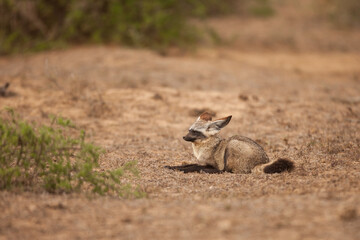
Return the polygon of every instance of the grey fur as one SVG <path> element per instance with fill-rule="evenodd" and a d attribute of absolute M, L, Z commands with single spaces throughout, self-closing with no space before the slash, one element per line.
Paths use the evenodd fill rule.
<path fill-rule="evenodd" d="M 250 173 L 254 167 L 260 164 L 264 164 L 269 162 L 269 159 L 262 147 L 250 139 L 242 136 L 234 136 L 227 139 L 222 139 L 216 135 L 203 140 L 193 142 L 193 146 L 194 154 L 198 160 L 199 164 L 204 165 L 210 165 L 219 170 L 224 170 L 236 173 Z M 225 156 L 226 154 L 226 170 L 224 164 Z"/>

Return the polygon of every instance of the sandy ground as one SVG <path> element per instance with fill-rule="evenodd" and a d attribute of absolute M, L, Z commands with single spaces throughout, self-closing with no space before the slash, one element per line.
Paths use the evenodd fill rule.
<path fill-rule="evenodd" d="M 205 48 L 191 54 L 163 56 L 144 50 L 134 50 L 118 47 L 82 47 L 66 50 L 0 59 L 0 83 L 10 82 L 11 96 L 0 98 L 0 107 L 11 106 L 26 119 L 45 123 L 47 114 L 55 114 L 70 118 L 79 126 L 86 129 L 90 140 L 107 149 L 101 160 L 101 168 L 114 169 L 131 160 L 137 160 L 141 178 L 129 179 L 147 192 L 147 197 L 140 199 L 120 199 L 109 197 L 88 198 L 82 195 L 64 195 L 0 192 L 0 239 L 325 239 L 360 239 L 360 55 L 358 51 L 327 50 L 313 51 L 291 51 L 286 48 L 280 51 L 270 48 L 265 51 L 244 51 L 239 48 Z M 228 173 L 216 175 L 194 173 L 188 174 L 166 170 L 163 166 L 194 162 L 191 145 L 181 139 L 200 112 L 206 109 L 215 112 L 217 117 L 233 115 L 232 122 L 220 133 L 224 137 L 239 134 L 252 138 L 263 146 L 271 159 L 285 157 L 294 160 L 296 168 L 293 172 L 273 175 L 235 174 Z"/>
<path fill-rule="evenodd" d="M 246 53 L 223 49 L 205 49 L 192 56 L 162 57 L 149 51 L 107 47 L 89 47 L 0 60 L 2 82 L 9 81 L 14 95 L 1 99 L 1 107 L 11 106 L 28 120 L 46 121 L 47 114 L 58 114 L 69 118 L 88 131 L 91 140 L 105 148 L 107 152 L 102 158 L 102 168 L 115 168 L 131 160 L 137 160 L 141 178 L 132 180 L 147 192 L 148 198 L 136 200 L 124 200 L 105 197 L 89 200 L 85 196 L 20 193 L 0 192 L 0 235 L 2 239 L 105 239 L 109 238 L 144 239 L 264 239 L 358 239 L 360 235 L 360 94 L 360 58 L 358 54 L 340 53 L 317 54 L 271 53 Z M 295 172 L 274 175 L 210 174 L 185 174 L 164 169 L 163 165 L 173 165 L 195 161 L 189 144 L 180 138 L 203 109 L 211 110 L 219 117 L 233 114 L 232 122 L 221 132 L 224 138 L 238 133 L 254 139 L 262 144 L 271 158 L 286 157 L 294 160 L 296 164 Z"/>

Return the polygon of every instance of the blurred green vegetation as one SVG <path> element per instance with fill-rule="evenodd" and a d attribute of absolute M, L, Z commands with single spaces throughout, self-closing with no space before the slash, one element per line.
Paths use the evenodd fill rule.
<path fill-rule="evenodd" d="M 0 54 L 23 52 L 27 50 L 35 51 L 64 46 L 67 43 L 120 43 L 126 45 L 138 47 L 150 47 L 156 49 L 172 46 L 186 46 L 196 43 L 201 37 L 201 33 L 195 26 L 189 23 L 188 18 L 203 18 L 207 16 L 231 12 L 236 1 L 232 0 L 219 1 L 215 0 L 122 0 L 106 0 L 100 1 L 76 0 L 0 0 Z"/>
<path fill-rule="evenodd" d="M 322 5 L 323 9 L 332 21 L 332 22 L 341 27 L 360 27 L 360 0 L 327 0 L 322 3 Z"/>
<path fill-rule="evenodd" d="M 255 16 L 260 17 L 269 17 L 274 15 L 275 13 L 274 7 L 273 7 L 272 3 L 268 0 L 252 0 L 254 1 L 250 1 L 249 4 L 250 5 L 248 8 L 250 13 Z"/>
<path fill-rule="evenodd" d="M 281 1 L 271 0 L 156 0 L 105 0 L 101 1 L 81 0 L 0 0 L 0 54 L 19 53 L 30 51 L 39 51 L 47 49 L 63 47 L 69 44 L 98 43 L 113 43 L 136 47 L 147 47 L 161 51 L 171 46 L 184 47 L 193 46 L 207 36 L 215 42 L 221 42 L 221 38 L 211 29 L 200 29 L 192 20 L 225 14 L 234 13 L 246 16 L 265 17 L 273 16 L 276 12 L 277 6 L 285 2 L 291 3 L 290 0 Z M 340 26 L 360 26 L 360 0 L 320 0 L 315 4 L 320 4 L 320 8 L 315 10 L 320 14 L 325 13 L 327 19 Z"/>

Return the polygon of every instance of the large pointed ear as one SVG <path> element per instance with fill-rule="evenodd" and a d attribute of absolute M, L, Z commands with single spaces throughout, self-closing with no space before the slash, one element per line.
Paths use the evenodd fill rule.
<path fill-rule="evenodd" d="M 198 121 L 200 120 L 207 121 L 211 121 L 212 119 L 212 115 L 210 113 L 206 112 L 203 113 L 199 116 Z"/>
<path fill-rule="evenodd" d="M 220 129 L 226 126 L 230 121 L 232 117 L 231 114 L 230 116 L 219 119 L 216 120 L 210 123 L 207 130 L 210 131 L 218 131 L 216 132 L 220 131 Z"/>

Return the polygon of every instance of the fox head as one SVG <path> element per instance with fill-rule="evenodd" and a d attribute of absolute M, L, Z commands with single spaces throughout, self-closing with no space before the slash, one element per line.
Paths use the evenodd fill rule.
<path fill-rule="evenodd" d="M 203 112 L 198 118 L 195 122 L 196 123 L 192 124 L 187 135 L 182 138 L 186 141 L 195 142 L 200 142 L 205 140 L 215 135 L 224 127 L 229 123 L 232 117 L 231 115 L 227 117 L 222 118 L 212 121 L 212 118 L 210 114 L 206 112 Z"/>

